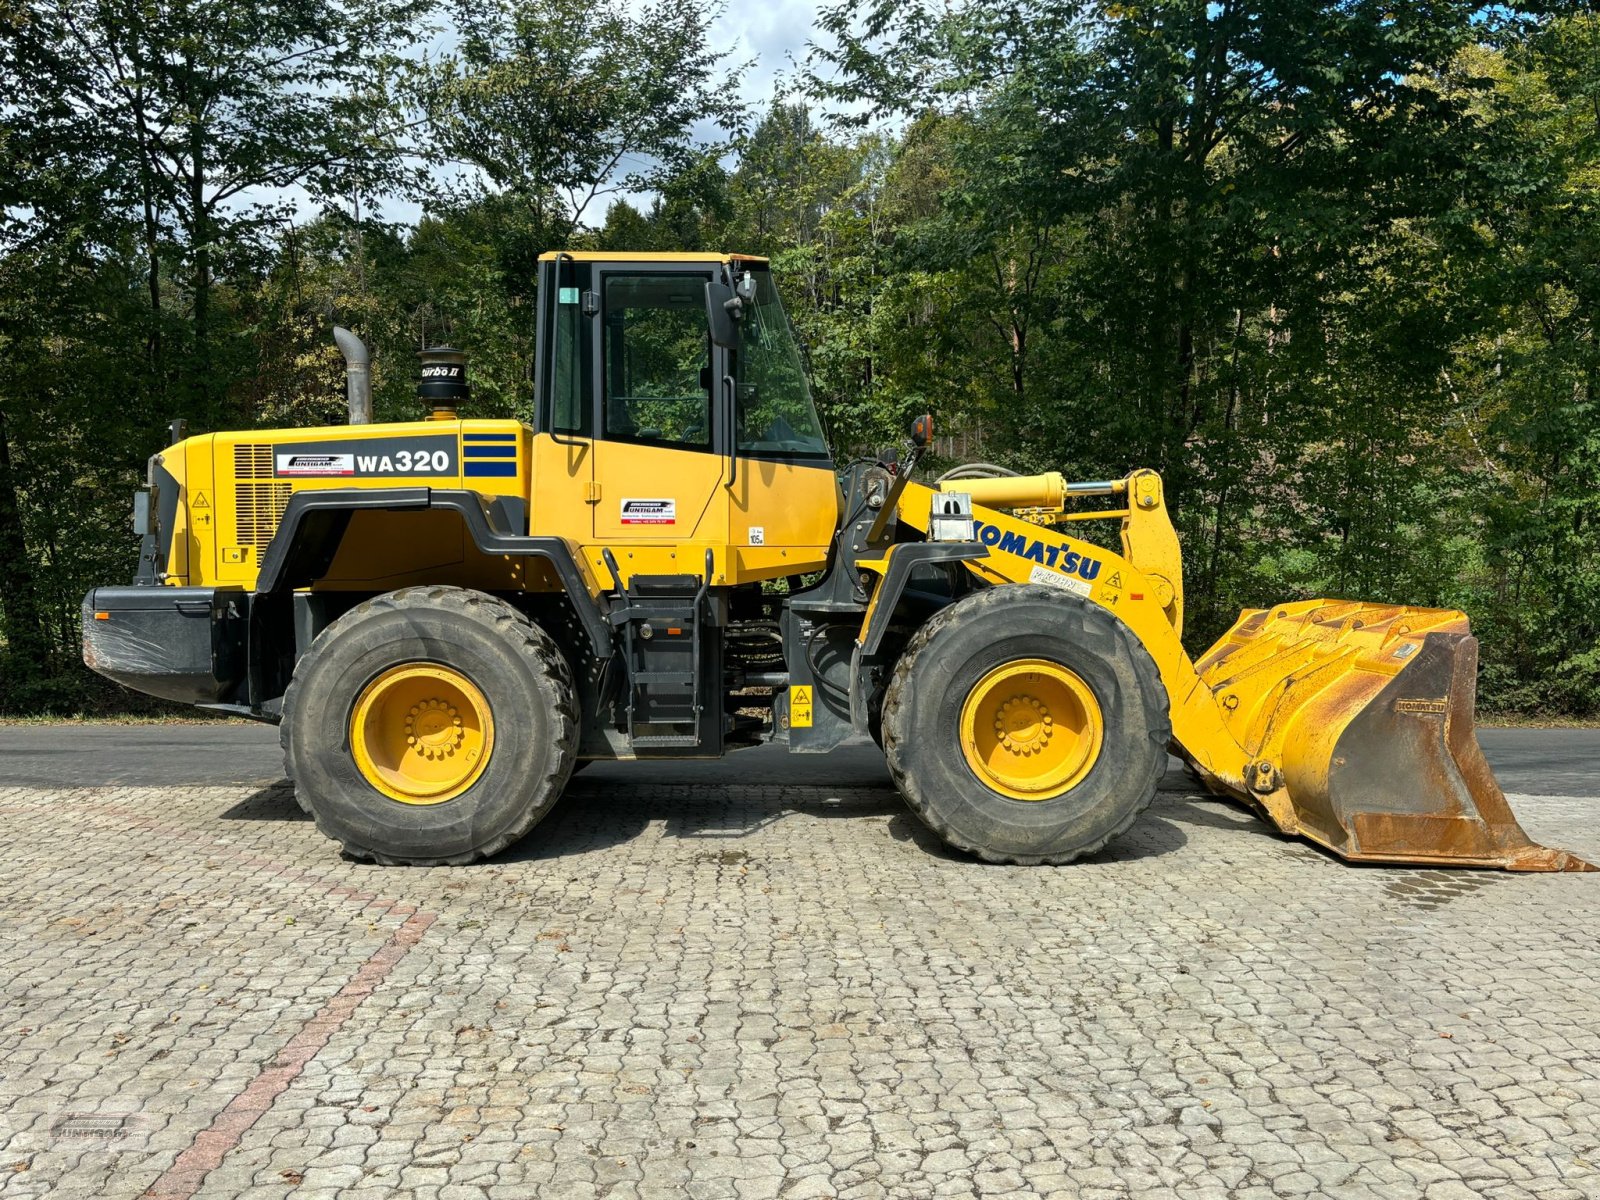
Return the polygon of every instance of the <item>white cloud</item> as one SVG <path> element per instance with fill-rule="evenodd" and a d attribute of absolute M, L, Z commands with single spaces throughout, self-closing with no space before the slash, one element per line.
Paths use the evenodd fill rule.
<path fill-rule="evenodd" d="M 741 94 L 754 105 L 765 106 L 781 83 L 792 82 L 798 64 L 803 63 L 807 45 L 813 35 L 818 6 L 815 0 L 748 0 L 730 6 L 713 25 L 713 33 L 717 44 L 731 47 L 733 61 L 755 60 L 753 68 L 742 79 Z"/>
<path fill-rule="evenodd" d="M 749 104 L 757 120 L 781 89 L 792 84 L 812 38 L 819 0 L 732 0 L 712 25 L 711 45 L 727 51 L 728 64 L 750 64 L 738 79 L 738 92 Z M 288 201 L 298 220 L 311 220 L 317 209 L 311 197 L 301 188 L 259 190 L 238 197 L 241 204 Z M 410 225 L 420 218 L 421 206 L 414 202 L 389 199 L 378 203 L 377 214 L 384 219 Z M 592 221 L 601 219 L 611 197 L 602 197 L 585 216 Z M 447 47 L 451 39 L 448 35 L 434 37 L 425 50 L 434 54 Z M 697 132 L 709 141 L 717 131 L 709 127 Z M 648 203 L 649 196 L 631 198 Z"/>

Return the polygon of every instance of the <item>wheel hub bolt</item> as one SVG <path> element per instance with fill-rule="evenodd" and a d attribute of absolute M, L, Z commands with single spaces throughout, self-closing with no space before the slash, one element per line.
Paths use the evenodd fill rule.
<path fill-rule="evenodd" d="M 405 723 L 406 742 L 424 759 L 435 760 L 447 758 L 454 754 L 466 737 L 458 708 L 441 699 L 429 699 L 411 708 Z"/>
<path fill-rule="evenodd" d="M 1053 735 L 1053 720 L 1044 704 L 1036 698 L 1029 696 L 1014 696 L 1002 705 L 995 723 L 995 728 L 1002 746 L 1011 753 L 1026 757 L 1043 751 Z"/>

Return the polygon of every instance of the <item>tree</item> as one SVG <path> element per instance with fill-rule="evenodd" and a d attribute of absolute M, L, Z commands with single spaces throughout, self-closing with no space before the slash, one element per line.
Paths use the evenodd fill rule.
<path fill-rule="evenodd" d="M 971 327 L 992 330 L 943 362 L 970 374 L 955 391 L 987 396 L 996 448 L 1022 461 L 1116 475 L 1136 464 L 1160 468 L 1187 535 L 1192 613 L 1209 632 L 1233 615 L 1236 591 L 1282 582 L 1280 570 L 1229 579 L 1225 566 L 1262 504 L 1286 514 L 1315 509 L 1318 520 L 1275 525 L 1285 553 L 1311 547 L 1316 561 L 1372 562 L 1409 506 L 1400 487 L 1374 486 L 1376 439 L 1396 433 L 1382 406 L 1395 393 L 1417 407 L 1404 432 L 1429 431 L 1445 399 L 1440 374 L 1457 331 L 1450 318 L 1417 321 L 1412 285 L 1432 265 L 1416 226 L 1447 233 L 1463 212 L 1464 161 L 1472 146 L 1471 80 L 1449 93 L 1435 82 L 1474 33 L 1475 5 L 1389 6 L 1310 0 L 1264 7 L 1202 0 L 1013 6 L 980 1 L 954 7 L 851 2 L 825 11 L 811 77 L 856 120 L 896 112 L 938 129 L 945 177 L 933 215 L 897 232 L 897 265 L 922 293 L 960 295 Z M 1340 530 L 1337 550 L 1320 543 L 1327 526 Z M 1402 302 L 1405 321 L 1371 303 Z"/>
<path fill-rule="evenodd" d="M 21 171 L 13 178 L 8 241 L 12 246 L 63 235 L 108 237 L 132 223 L 141 239 L 151 314 L 149 344 L 152 376 L 164 376 L 163 332 L 174 309 L 186 316 L 187 350 L 183 374 L 193 411 L 208 416 L 226 391 L 227 365 L 218 370 L 214 302 L 218 279 L 260 246 L 259 236 L 292 209 L 291 189 L 316 201 L 393 191 L 399 184 L 405 123 L 396 112 L 392 84 L 405 67 L 394 46 L 426 9 L 429 0 L 291 0 L 179 0 L 155 5 L 129 0 L 56 0 L 26 4 L 10 26 L 10 104 L 2 136 Z M 163 297 L 165 281 L 181 271 L 182 299 Z"/>
<path fill-rule="evenodd" d="M 90 692 L 78 666 L 76 612 L 85 586 L 128 576 L 132 543 L 118 536 L 145 459 L 159 447 L 166 419 L 181 413 L 199 426 L 254 424 L 253 387 L 239 386 L 257 370 L 256 288 L 291 187 L 317 203 L 359 192 L 396 191 L 404 127 L 388 85 L 402 65 L 392 46 L 424 8 L 420 0 L 383 0 L 362 4 L 84 0 L 39 1 L 7 8 L 0 20 L 5 46 L 0 134 L 7 170 L 0 173 L 0 340 L 8 366 L 0 385 L 0 590 L 1 708 L 72 708 Z"/>
<path fill-rule="evenodd" d="M 1467 599 L 1483 616 L 1488 685 L 1507 707 L 1524 710 L 1591 711 L 1600 705 L 1600 430 L 1600 43 L 1600 26 L 1592 12 L 1536 21 L 1514 20 L 1497 30 L 1497 44 L 1466 55 L 1461 69 L 1494 79 L 1494 92 L 1479 103 L 1487 125 L 1478 164 L 1485 199 L 1480 216 L 1492 250 L 1476 283 L 1489 314 L 1480 333 L 1463 343 L 1453 365 L 1453 383 L 1469 399 L 1480 429 L 1482 549 L 1474 559 Z"/>
<path fill-rule="evenodd" d="M 460 45 L 435 63 L 419 92 L 430 118 L 433 141 L 443 159 L 468 166 L 467 193 L 484 190 L 508 196 L 527 209 L 546 246 L 567 245 L 596 201 L 619 194 L 649 192 L 684 174 L 707 153 L 701 130 L 735 131 L 743 117 L 734 68 L 707 41 L 715 12 L 689 0 L 655 0 L 638 9 L 622 0 L 457 0 L 451 10 Z"/>

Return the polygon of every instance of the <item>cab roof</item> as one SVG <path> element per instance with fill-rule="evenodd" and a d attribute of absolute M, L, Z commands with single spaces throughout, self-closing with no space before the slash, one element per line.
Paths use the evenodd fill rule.
<path fill-rule="evenodd" d="M 738 253 L 698 252 L 632 252 L 568 250 L 544 252 L 539 258 L 540 262 L 553 261 L 559 254 L 578 262 L 679 263 L 731 262 L 735 261 L 767 263 L 764 257 Z"/>

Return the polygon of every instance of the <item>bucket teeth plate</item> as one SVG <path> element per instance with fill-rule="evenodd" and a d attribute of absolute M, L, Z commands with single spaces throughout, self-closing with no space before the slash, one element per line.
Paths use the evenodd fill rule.
<path fill-rule="evenodd" d="M 1594 870 L 1583 858 L 1533 843 L 1519 826 L 1481 750 L 1474 727 L 1477 645 L 1461 612 L 1325 600 L 1293 603 L 1247 613 L 1197 664 L 1202 680 L 1218 699 L 1231 731 L 1249 755 L 1236 776 L 1200 770 L 1210 787 L 1254 804 L 1285 832 L 1304 836 L 1353 861 L 1487 867 L 1524 871 Z"/>

